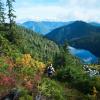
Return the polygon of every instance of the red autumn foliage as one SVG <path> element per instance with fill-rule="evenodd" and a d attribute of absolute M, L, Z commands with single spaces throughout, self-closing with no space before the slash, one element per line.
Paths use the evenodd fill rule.
<path fill-rule="evenodd" d="M 14 79 L 8 76 L 2 75 L 0 75 L 0 85 L 3 86 L 9 87 L 10 85 L 10 87 L 14 86 L 16 82 L 15 81 Z"/>

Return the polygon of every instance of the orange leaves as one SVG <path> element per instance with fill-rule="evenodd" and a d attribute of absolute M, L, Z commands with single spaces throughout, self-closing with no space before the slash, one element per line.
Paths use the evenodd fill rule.
<path fill-rule="evenodd" d="M 23 54 L 22 57 L 18 58 L 17 58 L 16 62 L 17 66 L 23 66 L 24 67 L 25 66 L 34 68 L 35 71 L 35 67 L 37 70 L 37 67 L 40 71 L 42 68 L 42 71 L 45 67 L 45 64 L 44 63 L 39 61 L 32 58 L 30 54 Z"/>
<path fill-rule="evenodd" d="M 28 90 L 32 90 L 33 88 L 33 83 L 31 81 L 27 81 L 25 84 L 25 86 Z"/>
<path fill-rule="evenodd" d="M 23 54 L 23 55 L 17 58 L 16 59 L 16 63 L 17 67 L 21 67 L 20 66 L 22 67 L 23 66 L 28 66 L 29 67 L 30 66 L 31 68 L 31 62 L 32 58 L 30 54 Z"/>
<path fill-rule="evenodd" d="M 1 70 L 0 75 L 0 86 L 6 86 L 11 87 L 15 85 L 16 85 L 16 83 L 23 86 L 29 90 L 33 89 L 33 82 L 36 81 L 34 82 L 39 82 L 41 79 L 41 77 L 44 71 L 46 65 L 43 62 L 33 59 L 30 54 L 23 54 L 19 56 L 18 56 L 14 59 L 11 58 L 6 56 L 4 57 L 0 57 L 0 72 Z M 24 85 L 22 84 L 24 81 Z"/>

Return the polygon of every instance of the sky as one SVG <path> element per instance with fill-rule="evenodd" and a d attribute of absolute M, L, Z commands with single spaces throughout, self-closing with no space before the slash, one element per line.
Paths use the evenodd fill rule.
<path fill-rule="evenodd" d="M 100 0 L 16 0 L 15 7 L 15 12 L 16 10 L 17 19 L 16 17 L 17 22 L 22 22 L 31 20 L 36 21 L 69 21 L 80 20 L 92 22 L 100 22 Z"/>

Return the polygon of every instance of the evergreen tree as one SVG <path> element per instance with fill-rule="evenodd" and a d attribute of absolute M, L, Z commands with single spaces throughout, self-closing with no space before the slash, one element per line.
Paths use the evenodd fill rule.
<path fill-rule="evenodd" d="M 5 22 L 5 10 L 4 5 L 1 0 L 0 1 L 0 24 L 4 24 Z"/>
<path fill-rule="evenodd" d="M 68 52 L 69 51 L 68 48 L 69 45 L 67 40 L 65 40 L 63 46 L 63 48 L 64 52 Z"/>
<path fill-rule="evenodd" d="M 11 31 L 12 27 L 12 25 L 16 22 L 13 20 L 17 17 L 14 15 L 14 11 L 13 4 L 15 1 L 16 0 L 7 0 L 6 5 L 8 8 L 8 16 L 10 25 L 11 26 L 9 27 Z"/>

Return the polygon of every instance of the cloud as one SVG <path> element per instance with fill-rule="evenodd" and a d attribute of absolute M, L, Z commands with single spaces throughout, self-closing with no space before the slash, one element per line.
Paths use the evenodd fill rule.
<path fill-rule="evenodd" d="M 100 22 L 100 12 L 99 14 L 100 9 L 100 5 L 99 0 L 46 0 L 46 3 L 45 1 L 44 3 L 45 0 L 34 0 L 34 3 L 33 0 L 24 1 L 22 0 L 21 2 L 19 1 L 16 2 L 16 13 L 18 17 L 17 16 L 17 21 L 22 20 L 43 20 L 58 21 L 62 21 L 77 20 L 92 21 L 96 21 Z"/>
<path fill-rule="evenodd" d="M 17 11 L 16 14 L 18 15 L 19 14 L 18 19 L 22 19 L 25 18 L 23 19 L 28 18 L 35 20 L 57 20 L 60 18 L 56 17 L 59 15 L 59 11 L 60 12 L 64 9 L 60 7 L 51 6 L 53 7 L 49 6 L 46 7 L 42 6 L 36 6 L 34 7 L 30 7 L 26 9 L 24 7 L 20 9 L 20 8 L 15 11 Z M 20 14 L 18 13 L 20 12 Z"/>

